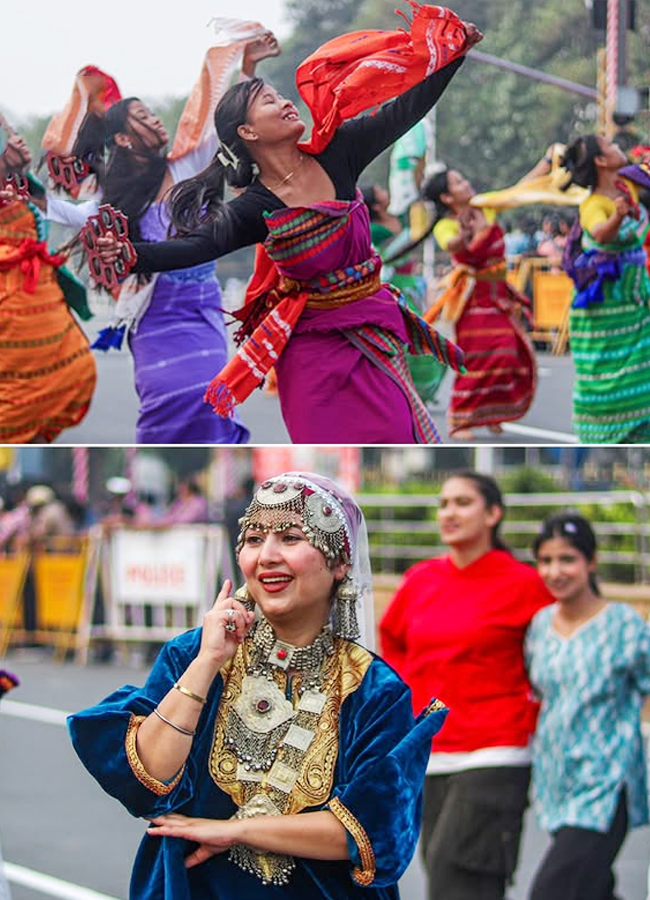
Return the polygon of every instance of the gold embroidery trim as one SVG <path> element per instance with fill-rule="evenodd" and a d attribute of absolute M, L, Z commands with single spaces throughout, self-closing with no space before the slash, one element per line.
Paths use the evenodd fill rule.
<path fill-rule="evenodd" d="M 140 726 L 147 717 L 132 715 L 126 732 L 125 747 L 128 762 L 135 777 L 149 790 L 158 796 L 164 796 L 170 794 L 181 780 L 185 767 L 184 765 L 171 782 L 167 783 L 159 781 L 148 773 L 138 755 L 136 745 L 137 734 Z"/>
<path fill-rule="evenodd" d="M 439 699 L 435 699 L 424 709 L 424 715 L 427 716 L 430 714 L 447 708 L 445 703 Z"/>
<path fill-rule="evenodd" d="M 376 862 L 374 852 L 369 838 L 364 828 L 357 819 L 342 803 L 339 798 L 335 796 L 328 805 L 331 811 L 351 835 L 357 846 L 360 854 L 361 868 L 355 866 L 352 873 L 355 881 L 362 886 L 368 886 L 374 881 L 376 870 Z"/>

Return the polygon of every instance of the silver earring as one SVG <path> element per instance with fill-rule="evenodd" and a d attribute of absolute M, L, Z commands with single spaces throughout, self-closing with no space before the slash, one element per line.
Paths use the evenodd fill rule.
<path fill-rule="evenodd" d="M 346 575 L 338 585 L 335 596 L 336 598 L 334 614 L 334 633 L 345 640 L 355 640 L 359 638 L 360 632 L 356 611 L 357 591 L 350 577 Z"/>

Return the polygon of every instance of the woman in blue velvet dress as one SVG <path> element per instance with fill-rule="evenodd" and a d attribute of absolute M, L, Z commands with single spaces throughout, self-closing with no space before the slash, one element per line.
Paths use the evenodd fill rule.
<path fill-rule="evenodd" d="M 408 688 L 388 665 L 354 640 L 360 635 L 356 614 L 359 597 L 372 609 L 365 523 L 357 503 L 338 485 L 315 474 L 287 473 L 261 484 L 240 522 L 237 557 L 246 585 L 230 597 L 231 583 L 226 581 L 202 627 L 167 643 L 143 688 L 125 686 L 96 706 L 69 718 L 72 742 L 83 763 L 107 792 L 119 799 L 132 814 L 150 820 L 133 868 L 130 897 L 134 900 L 258 900 L 264 898 L 371 898 L 396 900 L 397 882 L 413 856 L 420 826 L 422 785 L 432 737 L 444 720 L 445 708 L 437 700 L 415 721 Z"/>

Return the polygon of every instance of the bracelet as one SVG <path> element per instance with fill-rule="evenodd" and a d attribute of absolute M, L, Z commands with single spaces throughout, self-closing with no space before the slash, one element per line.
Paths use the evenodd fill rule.
<path fill-rule="evenodd" d="M 206 703 L 206 698 L 202 697 L 188 689 L 182 685 L 177 681 L 172 687 L 177 690 L 183 694 L 203 705 Z"/>
<path fill-rule="evenodd" d="M 191 736 L 195 736 L 196 732 L 195 730 L 189 730 L 182 727 L 176 724 L 170 720 L 160 713 L 157 707 L 152 711 L 157 717 L 165 723 L 184 735 Z"/>

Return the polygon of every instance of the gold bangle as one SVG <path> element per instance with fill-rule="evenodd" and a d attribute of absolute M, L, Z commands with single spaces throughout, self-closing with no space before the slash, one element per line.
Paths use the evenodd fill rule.
<path fill-rule="evenodd" d="M 183 686 L 177 682 L 173 686 L 174 688 L 183 694 L 203 705 L 206 703 L 206 698 L 202 697 Z"/>

